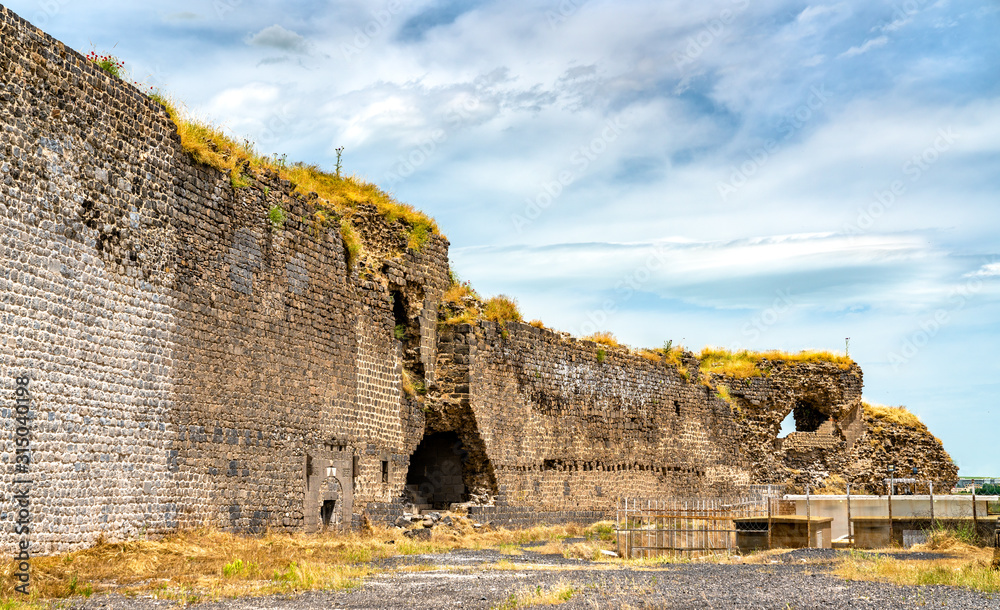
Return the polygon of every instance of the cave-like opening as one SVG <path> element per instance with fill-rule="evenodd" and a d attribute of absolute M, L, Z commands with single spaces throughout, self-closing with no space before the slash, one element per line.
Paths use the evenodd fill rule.
<path fill-rule="evenodd" d="M 466 489 L 464 482 L 464 474 L 467 452 L 458 436 L 455 432 L 449 431 L 429 434 L 423 438 L 411 457 L 407 476 L 406 487 L 416 504 L 426 504 L 435 509 L 447 509 L 451 503 L 461 502 L 465 499 Z"/>

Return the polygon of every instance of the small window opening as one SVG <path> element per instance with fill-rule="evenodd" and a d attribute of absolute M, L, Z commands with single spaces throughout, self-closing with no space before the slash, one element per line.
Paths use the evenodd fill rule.
<path fill-rule="evenodd" d="M 680 416 L 681 412 L 679 401 L 675 400 L 673 402 L 675 413 L 676 416 Z"/>
<path fill-rule="evenodd" d="M 389 463 L 386 459 L 381 462 L 381 473 L 382 483 L 387 484 L 389 483 Z"/>
<path fill-rule="evenodd" d="M 404 338 L 408 327 L 408 317 L 405 302 L 402 293 L 398 291 L 391 292 L 395 330 L 395 337 L 401 340 Z"/>

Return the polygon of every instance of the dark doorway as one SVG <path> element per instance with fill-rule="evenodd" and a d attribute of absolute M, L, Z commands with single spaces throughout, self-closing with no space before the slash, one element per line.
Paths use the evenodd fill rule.
<path fill-rule="evenodd" d="M 463 479 L 464 464 L 467 453 L 456 433 L 450 431 L 426 435 L 411 457 L 407 478 L 407 488 L 414 497 L 417 504 L 429 504 L 436 509 L 447 509 L 449 504 L 463 501 L 466 490 Z"/>
<path fill-rule="evenodd" d="M 333 521 L 336 507 L 336 500 L 324 500 L 324 501 L 320 510 L 321 513 L 322 527 L 325 531 L 330 526 Z"/>

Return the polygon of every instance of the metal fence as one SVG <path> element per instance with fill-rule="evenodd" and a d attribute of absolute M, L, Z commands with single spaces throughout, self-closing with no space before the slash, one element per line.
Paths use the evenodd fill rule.
<path fill-rule="evenodd" d="M 619 555 L 628 558 L 645 558 L 668 554 L 692 557 L 710 554 L 737 551 L 737 520 L 743 532 L 748 527 L 757 527 L 763 523 L 763 532 L 767 530 L 769 496 L 766 492 L 752 495 L 730 498 L 707 498 L 652 500 L 625 499 L 618 502 L 616 524 L 616 537 Z"/>

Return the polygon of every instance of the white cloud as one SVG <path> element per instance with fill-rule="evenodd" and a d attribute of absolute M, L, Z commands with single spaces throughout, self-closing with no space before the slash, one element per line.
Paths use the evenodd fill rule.
<path fill-rule="evenodd" d="M 188 11 L 184 11 L 182 12 L 170 13 L 165 16 L 165 19 L 169 21 L 192 21 L 204 18 L 200 14 Z"/>
<path fill-rule="evenodd" d="M 911 22 L 911 18 L 905 18 L 901 19 L 897 19 L 883 26 L 876 28 L 878 31 L 887 32 L 894 32 L 900 30 Z"/>
<path fill-rule="evenodd" d="M 247 37 L 246 41 L 249 45 L 276 49 L 297 54 L 307 54 L 309 50 L 306 39 L 302 36 L 277 24 L 275 24 Z"/>
<path fill-rule="evenodd" d="M 825 60 L 825 56 L 821 54 L 817 54 L 802 61 L 801 65 L 805 67 L 814 67 L 820 64 Z"/>
<path fill-rule="evenodd" d="M 991 263 L 987 264 L 984 264 L 981 268 L 974 272 L 967 273 L 962 277 L 1000 277 L 1000 263 Z"/>
<path fill-rule="evenodd" d="M 888 43 L 888 38 L 885 36 L 881 36 L 876 38 L 868 40 L 861 45 L 852 47 L 840 55 L 839 57 L 851 57 L 863 54 L 872 49 L 881 47 Z"/>

